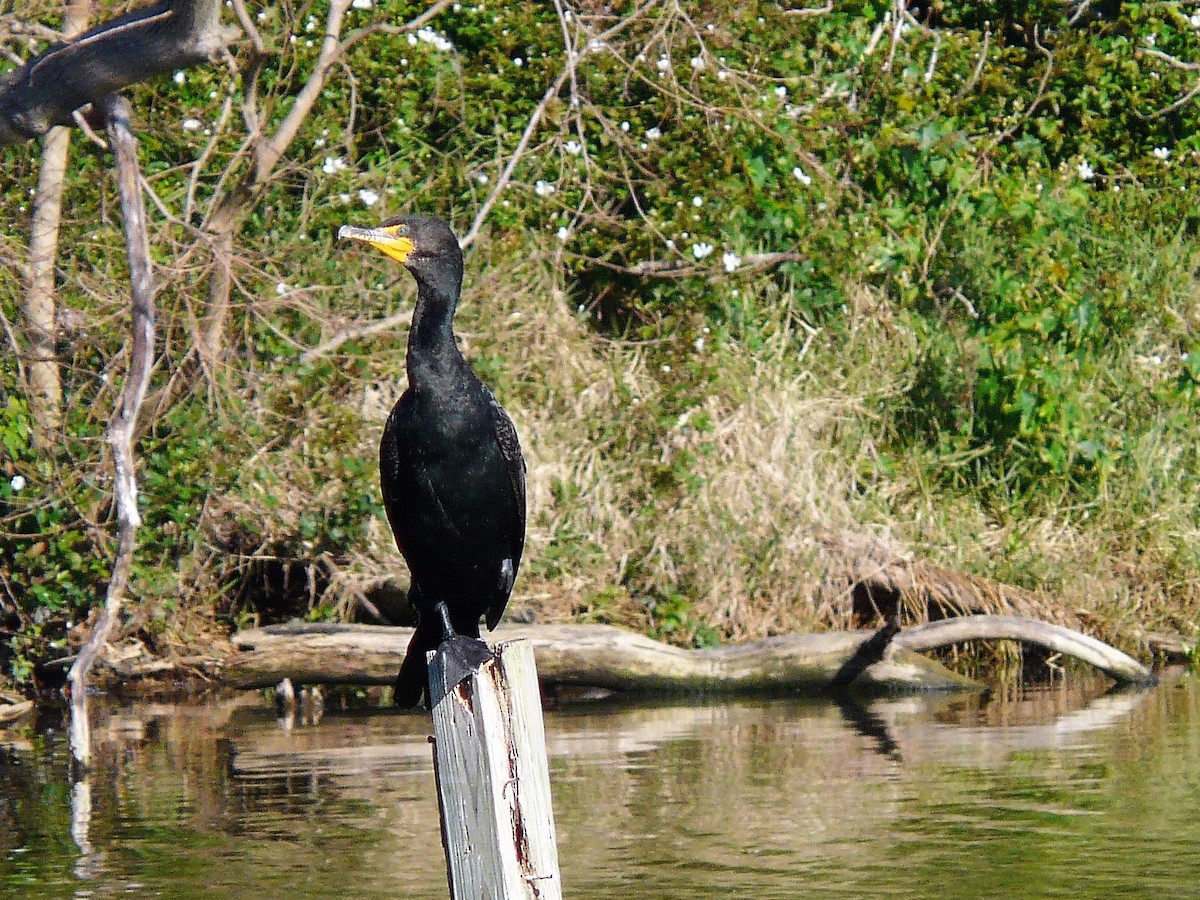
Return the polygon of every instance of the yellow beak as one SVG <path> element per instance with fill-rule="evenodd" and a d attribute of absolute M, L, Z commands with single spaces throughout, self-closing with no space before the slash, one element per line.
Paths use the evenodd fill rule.
<path fill-rule="evenodd" d="M 338 232 L 338 240 L 354 240 L 364 242 L 377 249 L 403 265 L 416 247 L 408 237 L 395 233 L 400 226 L 393 226 L 385 228 L 361 228 L 353 226 L 341 226 Z"/>

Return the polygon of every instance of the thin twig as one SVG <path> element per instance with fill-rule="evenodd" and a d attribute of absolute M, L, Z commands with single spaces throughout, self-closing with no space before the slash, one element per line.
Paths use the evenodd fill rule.
<path fill-rule="evenodd" d="M 299 358 L 300 364 L 308 364 L 336 349 L 348 341 L 368 336 L 395 328 L 407 322 L 412 317 L 412 309 L 406 309 L 384 318 L 365 323 L 354 325 L 340 331 L 316 346 L 304 352 Z"/>
<path fill-rule="evenodd" d="M 569 77 L 573 67 L 569 65 L 561 71 L 553 84 L 548 88 L 532 114 L 520 139 L 513 153 L 488 197 L 478 211 L 472 224 L 466 235 L 460 241 L 460 245 L 464 250 L 477 239 L 482 225 L 501 194 L 511 180 L 513 172 L 520 161 L 547 108 Z"/>

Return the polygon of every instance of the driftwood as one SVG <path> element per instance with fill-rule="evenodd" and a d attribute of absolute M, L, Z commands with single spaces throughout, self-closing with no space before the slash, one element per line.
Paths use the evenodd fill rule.
<path fill-rule="evenodd" d="M 0 147 L 36 138 L 56 125 L 71 125 L 74 111 L 136 83 L 202 63 L 217 55 L 236 32 L 220 26 L 220 0 L 166 0 L 104 22 L 71 41 L 52 46 L 0 83 Z"/>
<path fill-rule="evenodd" d="M 827 688 L 872 632 L 849 632 L 783 636 L 729 647 L 693 650 L 670 646 L 616 627 L 597 625 L 503 625 L 489 638 L 506 641 L 529 640 L 534 648 L 539 678 L 545 687 L 594 687 L 617 691 L 687 692 L 692 691 L 739 693 L 779 690 L 818 692 Z M 275 625 L 241 632 L 231 639 L 239 651 L 225 660 L 218 678 L 228 684 L 244 688 L 271 687 L 286 677 L 299 684 L 392 684 L 411 635 L 411 629 L 361 625 Z M 979 685 L 908 649 L 898 649 L 887 658 L 865 668 L 855 686 L 879 689 L 963 690 Z"/>
<path fill-rule="evenodd" d="M 1148 683 L 1155 678 L 1149 670 L 1116 649 L 1069 629 L 1018 617 L 977 616 L 935 623 L 900 632 L 892 624 L 878 632 L 861 631 L 782 636 L 728 647 L 692 650 L 670 646 L 616 627 L 592 625 L 503 625 L 494 637 L 500 640 L 528 640 L 533 643 L 540 680 L 548 687 L 583 686 L 619 691 L 751 693 L 769 691 L 819 692 L 849 685 L 866 690 L 958 690 L 978 688 L 978 683 L 958 675 L 916 651 L 979 639 L 1010 639 L 1033 643 L 1089 663 L 1121 683 Z M 412 630 L 364 625 L 300 624 L 271 626 L 240 632 L 232 638 L 237 651 L 224 662 L 218 680 L 243 688 L 271 687 L 286 677 L 299 684 L 392 684 Z"/>
<path fill-rule="evenodd" d="M 920 651 L 976 640 L 1008 639 L 1034 645 L 1086 662 L 1121 683 L 1151 683 L 1156 679 L 1150 670 L 1126 654 L 1092 637 L 1064 627 L 1023 617 L 986 615 L 945 619 L 909 629 L 896 638 L 896 643 L 911 650 Z"/>

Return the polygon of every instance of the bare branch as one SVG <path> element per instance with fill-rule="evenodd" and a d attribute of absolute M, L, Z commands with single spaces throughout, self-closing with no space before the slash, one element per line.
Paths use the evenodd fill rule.
<path fill-rule="evenodd" d="M 103 23 L 70 42 L 50 47 L 0 84 L 0 146 L 17 143 L 45 134 L 54 125 L 72 125 L 72 112 L 135 83 L 208 60 L 220 50 L 232 35 L 219 25 L 220 0 L 163 0 L 157 3 Z"/>
<path fill-rule="evenodd" d="M 86 709 L 87 677 L 91 666 L 104 647 L 120 609 L 129 575 L 141 520 L 137 500 L 137 486 L 132 438 L 137 418 L 148 387 L 153 360 L 155 335 L 154 314 L 154 287 L 144 209 L 139 184 L 137 142 L 128 121 L 132 110 L 127 100 L 116 95 L 105 102 L 110 142 L 114 151 L 130 269 L 133 339 L 129 370 L 119 403 L 107 435 L 115 463 L 114 488 L 118 522 L 118 551 L 113 565 L 104 606 L 90 635 L 71 668 L 69 678 L 72 689 L 72 752 L 77 763 L 86 769 L 89 761 Z"/>
<path fill-rule="evenodd" d="M 828 0 L 823 6 L 812 8 L 785 8 L 776 3 L 776 5 L 784 15 L 802 17 L 819 16 L 832 12 L 833 7 L 832 0 Z"/>
<path fill-rule="evenodd" d="M 490 194 L 478 211 L 467 234 L 460 240 L 460 246 L 465 249 L 475 241 L 487 216 L 511 180 L 513 172 L 523 157 L 526 149 L 536 130 L 549 104 L 557 95 L 573 70 L 573 65 L 564 68 L 555 81 L 547 90 L 539 103 L 535 108 L 513 153 Z"/>
<path fill-rule="evenodd" d="M 299 358 L 300 364 L 308 364 L 335 350 L 348 341 L 368 336 L 395 328 L 409 321 L 412 315 L 412 309 L 406 309 L 381 319 L 354 325 L 342 330 L 314 347 L 304 352 Z"/>

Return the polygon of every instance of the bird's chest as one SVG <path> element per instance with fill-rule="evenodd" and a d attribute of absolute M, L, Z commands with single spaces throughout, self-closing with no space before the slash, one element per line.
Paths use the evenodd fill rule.
<path fill-rule="evenodd" d="M 482 391 L 471 391 L 467 385 L 463 390 L 438 394 L 426 394 L 411 389 L 402 398 L 391 415 L 384 442 L 391 442 L 399 477 L 427 481 L 442 494 L 471 492 L 478 481 L 489 479 L 495 440 L 490 409 Z"/>

